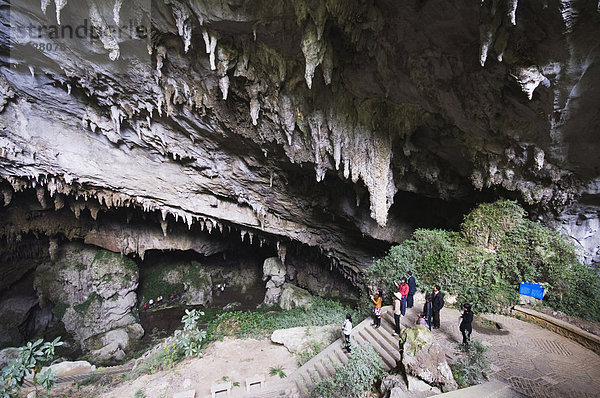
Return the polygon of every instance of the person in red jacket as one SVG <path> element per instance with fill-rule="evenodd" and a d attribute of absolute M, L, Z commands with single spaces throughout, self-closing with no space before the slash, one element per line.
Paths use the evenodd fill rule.
<path fill-rule="evenodd" d="M 406 282 L 406 278 L 402 278 L 400 284 L 398 284 L 395 280 L 394 282 L 402 298 L 401 301 L 401 315 L 405 317 L 406 308 L 407 298 L 409 291 L 409 287 L 407 283 Z"/>

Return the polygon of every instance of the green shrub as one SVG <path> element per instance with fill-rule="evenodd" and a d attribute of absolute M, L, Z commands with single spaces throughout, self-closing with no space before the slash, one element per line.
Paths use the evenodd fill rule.
<path fill-rule="evenodd" d="M 321 352 L 324 347 L 322 343 L 314 340 L 312 340 L 307 343 L 307 347 L 303 350 L 297 353 L 296 355 L 298 366 L 300 367 L 310 360 L 312 358 Z"/>
<path fill-rule="evenodd" d="M 133 380 L 145 374 L 152 374 L 159 371 L 173 369 L 174 365 L 189 356 L 201 356 L 203 348 L 207 345 L 210 340 L 209 335 L 206 330 L 199 330 L 199 324 L 204 313 L 195 309 L 191 310 L 186 309 L 181 321 L 183 325 L 183 330 L 177 331 L 173 342 L 165 344 L 162 348 L 151 354 L 146 358 L 128 374 L 127 378 Z"/>
<path fill-rule="evenodd" d="M 9 364 L 2 369 L 0 381 L 0 398 L 11 398 L 19 396 L 26 376 L 33 375 L 32 380 L 37 392 L 38 385 L 42 387 L 49 393 L 55 383 L 56 379 L 55 375 L 49 369 L 40 374 L 38 373 L 42 365 L 50 361 L 54 356 L 56 347 L 63 345 L 59 336 L 51 342 L 45 342 L 41 339 L 34 342 L 29 342 L 24 346 L 19 348 L 19 354 L 17 358 L 10 361 Z"/>
<path fill-rule="evenodd" d="M 221 314 L 217 319 L 218 326 L 215 332 L 220 335 L 233 335 L 242 338 L 250 337 L 259 339 L 269 337 L 274 330 L 303 326 L 321 326 L 337 322 L 342 323 L 345 318 L 345 314 L 349 312 L 354 315 L 356 311 L 338 302 L 318 297 L 312 297 L 310 307 L 297 307 L 290 310 L 284 311 L 277 307 L 268 308 L 250 312 L 233 312 Z"/>
<path fill-rule="evenodd" d="M 184 325 L 183 331 L 177 335 L 176 340 L 177 347 L 182 350 L 185 356 L 201 356 L 201 349 L 207 336 L 207 331 L 199 329 L 199 322 L 204 313 L 195 309 L 191 310 L 186 309 L 185 314 L 182 318 L 182 322 Z"/>
<path fill-rule="evenodd" d="M 450 364 L 455 379 L 460 389 L 473 385 L 482 383 L 487 380 L 487 373 L 490 367 L 486 354 L 488 347 L 484 345 L 478 340 L 471 340 L 470 344 L 465 346 L 457 342 L 456 349 L 464 355 L 456 362 Z"/>
<path fill-rule="evenodd" d="M 497 312 L 518 302 L 518 290 L 521 280 L 546 284 L 545 301 L 551 306 L 569 314 L 600 321 L 600 276 L 578 262 L 573 246 L 557 232 L 525 218 L 525 211 L 514 202 L 502 200 L 494 203 L 482 204 L 467 215 L 459 233 L 439 230 L 417 230 L 411 239 L 391 248 L 385 257 L 375 261 L 365 274 L 367 291 L 379 287 L 384 289 L 384 300 L 391 300 L 390 293 L 396 290 L 392 283 L 405 275 L 407 270 L 413 270 L 422 291 L 431 291 L 433 284 L 440 284 L 443 291 L 457 295 L 459 303 L 471 302 L 477 312 Z M 364 311 L 372 307 L 364 290 L 361 304 Z"/>
<path fill-rule="evenodd" d="M 278 367 L 270 367 L 269 372 L 270 376 L 274 376 L 278 375 L 281 379 L 282 378 L 288 377 L 281 366 Z"/>
<path fill-rule="evenodd" d="M 371 345 L 368 344 L 355 347 L 347 364 L 336 367 L 336 371 L 335 375 L 324 379 L 315 384 L 314 388 L 310 395 L 315 398 L 335 398 L 339 397 L 356 398 L 360 397 L 367 391 L 372 389 L 375 384 L 383 377 L 384 373 L 380 357 Z"/>

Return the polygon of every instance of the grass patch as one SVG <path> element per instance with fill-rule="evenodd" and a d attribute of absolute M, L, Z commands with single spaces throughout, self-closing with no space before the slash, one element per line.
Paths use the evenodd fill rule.
<path fill-rule="evenodd" d="M 270 367 L 269 371 L 269 375 L 274 376 L 280 376 L 278 377 L 283 378 L 287 377 L 286 373 L 284 372 L 283 367 L 279 366 L 280 367 Z"/>
<path fill-rule="evenodd" d="M 321 326 L 337 322 L 341 324 L 347 312 L 355 316 L 356 312 L 348 306 L 338 302 L 313 296 L 310 307 L 297 307 L 291 310 L 284 311 L 277 307 L 251 312 L 233 312 L 221 314 L 218 318 L 217 334 L 235 336 L 241 338 L 255 338 L 260 339 L 268 337 L 275 330 L 303 326 Z"/>

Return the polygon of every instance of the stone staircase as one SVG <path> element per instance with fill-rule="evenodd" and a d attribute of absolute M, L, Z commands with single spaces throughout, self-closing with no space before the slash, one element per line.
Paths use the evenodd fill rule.
<path fill-rule="evenodd" d="M 280 397 L 308 397 L 314 384 L 321 380 L 334 374 L 335 367 L 348 362 L 349 356 L 343 349 L 343 339 L 340 338 L 326 348 L 281 382 L 268 386 L 265 390 L 254 393 L 245 393 L 245 397 L 265 398 Z M 391 306 L 382 307 L 382 318 L 381 327 L 376 329 L 372 325 L 372 318 L 367 318 L 353 328 L 351 335 L 351 344 L 355 346 L 369 343 L 381 357 L 381 363 L 386 371 L 395 368 L 400 356 L 397 336 L 392 336 L 394 323 Z M 409 326 L 406 319 L 407 324 L 402 327 Z"/>
<path fill-rule="evenodd" d="M 381 363 L 385 370 L 388 371 L 396 367 L 397 363 L 401 358 L 399 352 L 398 337 L 392 335 L 394 322 L 390 305 L 382 308 L 382 320 L 380 329 L 372 326 L 372 318 L 367 318 L 353 328 L 351 335 L 351 344 L 354 346 L 365 344 L 371 344 L 375 350 L 381 357 Z M 335 373 L 335 367 L 348 362 L 349 355 L 343 349 L 343 339 L 341 338 L 320 353 L 305 364 L 294 373 L 296 385 L 301 397 L 308 397 L 313 384 Z"/>

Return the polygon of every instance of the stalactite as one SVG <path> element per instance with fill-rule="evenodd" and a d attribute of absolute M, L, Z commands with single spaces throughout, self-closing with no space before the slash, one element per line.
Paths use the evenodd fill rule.
<path fill-rule="evenodd" d="M 115 3 L 113 7 L 113 19 L 116 25 L 119 26 L 120 26 L 120 11 L 123 1 L 124 0 L 115 0 Z"/>
<path fill-rule="evenodd" d="M 160 224 L 162 231 L 163 235 L 166 239 L 167 236 L 168 222 L 166 219 L 162 219 L 160 220 Z"/>
<path fill-rule="evenodd" d="M 309 89 L 312 87 L 312 81 L 316 67 L 322 62 L 325 51 L 325 47 L 322 42 L 318 37 L 317 30 L 314 24 L 310 20 L 306 25 L 304 31 L 301 45 L 305 60 L 305 80 Z"/>
<path fill-rule="evenodd" d="M 58 25 L 62 24 L 61 23 L 60 14 L 61 14 L 61 10 L 66 6 L 67 2 L 67 0 L 54 0 L 55 4 L 56 12 L 56 17 Z"/>
<path fill-rule="evenodd" d="M 518 0 L 509 0 L 508 15 L 511 21 L 511 25 L 516 25 L 516 13 L 518 5 Z"/>
<path fill-rule="evenodd" d="M 96 28 L 99 33 L 98 35 L 104 47 L 109 53 L 109 57 L 113 62 L 120 57 L 120 49 L 118 41 L 115 38 L 104 20 L 97 7 L 96 3 L 92 2 L 88 3 L 90 8 L 89 16 L 92 27 Z M 66 4 L 66 0 L 59 0 L 63 2 Z M 58 12 L 58 5 L 57 7 L 57 14 Z"/>
<path fill-rule="evenodd" d="M 493 37 L 491 30 L 484 30 L 486 31 L 482 32 L 481 38 L 480 51 L 480 63 L 481 67 L 484 67 L 486 62 L 487 57 L 490 45 L 491 45 Z"/>
<path fill-rule="evenodd" d="M 187 53 L 191 44 L 192 28 L 189 18 L 190 17 L 189 12 L 185 6 L 177 3 L 173 3 L 173 12 L 179 36 L 183 38 L 184 42 L 184 52 Z"/>
<path fill-rule="evenodd" d="M 205 43 L 206 53 L 209 54 L 209 59 L 211 70 L 216 70 L 216 62 L 215 64 L 216 53 L 215 55 L 217 44 L 217 34 L 210 34 L 207 29 L 203 29 L 202 33 L 203 37 Z"/>
<path fill-rule="evenodd" d="M 47 8 L 51 1 L 52 0 L 41 0 L 41 9 L 44 14 L 46 14 Z"/>
<path fill-rule="evenodd" d="M 287 251 L 287 248 L 285 244 L 280 244 L 278 240 L 277 245 L 277 253 L 279 258 L 284 265 Z"/>
<path fill-rule="evenodd" d="M 258 94 L 260 89 L 258 84 L 254 84 L 247 87 L 247 90 L 250 96 L 250 116 L 252 120 L 252 124 L 256 127 L 260 109 L 260 103 L 258 100 Z"/>

